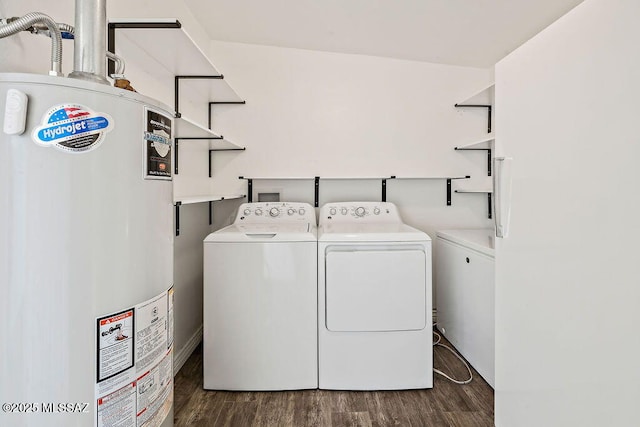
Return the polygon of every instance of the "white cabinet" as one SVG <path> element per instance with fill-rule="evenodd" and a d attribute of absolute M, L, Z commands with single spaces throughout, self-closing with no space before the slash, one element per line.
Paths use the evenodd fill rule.
<path fill-rule="evenodd" d="M 488 229 L 478 230 L 445 230 L 437 232 L 435 251 L 435 282 L 436 292 L 437 326 L 442 333 L 471 364 L 490 385 L 494 387 L 494 275 L 493 230 Z"/>

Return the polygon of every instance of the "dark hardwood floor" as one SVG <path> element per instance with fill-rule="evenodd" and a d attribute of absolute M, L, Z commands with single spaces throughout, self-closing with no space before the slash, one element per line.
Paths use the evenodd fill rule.
<path fill-rule="evenodd" d="M 492 388 L 473 370 L 474 378 L 469 385 L 458 385 L 434 374 L 434 388 L 426 390 L 360 392 L 313 390 L 274 392 L 235 392 L 202 390 L 202 349 L 199 345 L 175 378 L 175 426 L 239 426 L 290 426 L 294 427 L 315 426 L 383 426 L 476 427 L 493 426 L 493 410 L 494 398 Z M 434 367 L 462 380 L 468 375 L 465 369 L 453 355 L 441 347 L 434 347 Z"/>

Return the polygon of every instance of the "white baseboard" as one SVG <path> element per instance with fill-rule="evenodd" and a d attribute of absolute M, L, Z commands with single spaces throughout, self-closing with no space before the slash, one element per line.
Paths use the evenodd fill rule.
<path fill-rule="evenodd" d="M 173 368 L 173 372 L 174 376 L 176 375 L 202 340 L 203 336 L 203 327 L 201 324 L 200 326 L 183 347 L 183 348 L 178 351 L 174 352 Z"/>

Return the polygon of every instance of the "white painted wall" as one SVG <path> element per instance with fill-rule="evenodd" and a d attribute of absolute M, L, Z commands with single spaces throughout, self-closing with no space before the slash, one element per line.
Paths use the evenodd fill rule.
<path fill-rule="evenodd" d="M 640 28 L 637 22 L 640 12 L 638 0 L 588 0 L 496 65 L 496 98 L 499 148 L 513 159 L 511 222 L 509 237 L 496 241 L 496 425 L 500 427 L 523 426 L 640 426 L 637 404 L 640 400 L 640 341 L 637 328 L 640 323 L 640 271 L 638 261 L 640 194 L 637 188 L 640 141 L 638 129 L 640 86 L 638 78 Z"/>
<path fill-rule="evenodd" d="M 248 149 L 243 153 L 222 153 L 214 155 L 215 179 L 211 181 L 213 192 L 229 188 L 246 192 L 246 183 L 237 176 L 340 176 L 345 177 L 471 175 L 478 186 L 487 181 L 486 152 L 456 152 L 452 148 L 486 132 L 486 111 L 456 110 L 453 105 L 487 83 L 492 78 L 490 70 L 458 67 L 374 57 L 319 52 L 213 41 L 210 46 L 211 57 L 230 82 L 247 101 L 245 106 L 218 106 L 213 113 L 214 128 Z M 388 200 L 397 203 L 406 221 L 428 232 L 445 227 L 483 227 L 492 224 L 485 218 L 487 200 L 482 196 L 453 194 L 453 206 L 446 207 L 445 181 L 388 181 Z M 322 182 L 320 203 L 351 199 L 380 200 L 380 182 Z M 313 201 L 313 182 L 296 183 L 255 181 L 255 189 L 282 189 L 285 200 Z"/>
<path fill-rule="evenodd" d="M 180 153 L 180 173 L 174 181 L 180 194 L 219 193 L 246 193 L 246 183 L 237 176 L 417 176 L 472 175 L 473 181 L 453 185 L 487 186 L 485 152 L 454 152 L 453 147 L 475 139 L 486 130 L 485 110 L 456 110 L 453 105 L 493 79 L 491 70 L 449 66 L 355 55 L 336 54 L 208 41 L 204 32 L 181 1 L 140 1 L 108 0 L 108 16 L 113 17 L 178 18 L 193 39 L 203 48 L 229 81 L 247 101 L 246 106 L 224 106 L 217 108 L 213 115 L 214 129 L 236 143 L 248 147 L 245 153 L 214 153 L 214 180 L 207 177 L 207 144 L 200 142 L 182 142 Z M 214 204 L 214 225 L 208 226 L 208 204 L 181 207 L 181 236 L 176 238 L 175 285 L 176 289 L 175 326 L 176 359 L 180 359 L 197 338 L 202 320 L 202 239 L 211 231 L 228 223 L 239 201 L 227 201 Z M 397 203 L 405 221 L 435 236 L 434 230 L 444 228 L 490 227 L 492 223 L 486 218 L 487 202 L 484 196 L 453 194 L 453 206 L 446 207 L 445 181 L 388 181 L 388 200 Z M 45 72 L 48 68 L 49 46 L 47 39 L 26 34 L 0 41 L 0 71 Z M 340 200 L 380 200 L 380 181 L 339 181 L 322 183 L 320 204 Z M 73 0 L 47 4 L 34 0 L 4 0 L 0 5 L 0 16 L 14 16 L 37 10 L 49 14 L 58 21 L 73 23 Z M 153 80 L 144 68 L 129 59 L 126 75 L 142 93 L 173 106 L 173 84 Z M 295 182 L 255 182 L 255 191 L 279 189 L 285 200 L 313 201 L 313 182 Z M 206 124 L 207 100 L 183 100 L 180 109 Z M 67 40 L 64 72 L 72 71 L 72 43 Z"/>

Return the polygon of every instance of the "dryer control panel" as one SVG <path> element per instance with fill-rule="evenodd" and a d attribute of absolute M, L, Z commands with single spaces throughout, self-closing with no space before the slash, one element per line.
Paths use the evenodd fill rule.
<path fill-rule="evenodd" d="M 258 202 L 254 203 L 245 203 L 240 206 L 234 223 L 259 223 L 272 222 L 281 223 L 285 222 L 306 223 L 316 224 L 315 210 L 310 204 L 293 202 Z"/>
<path fill-rule="evenodd" d="M 337 203 L 329 203 L 323 206 L 320 211 L 320 225 L 327 223 L 349 223 L 353 222 L 364 223 L 400 223 L 402 222 L 396 206 L 392 203 L 388 202 L 341 202 Z"/>

